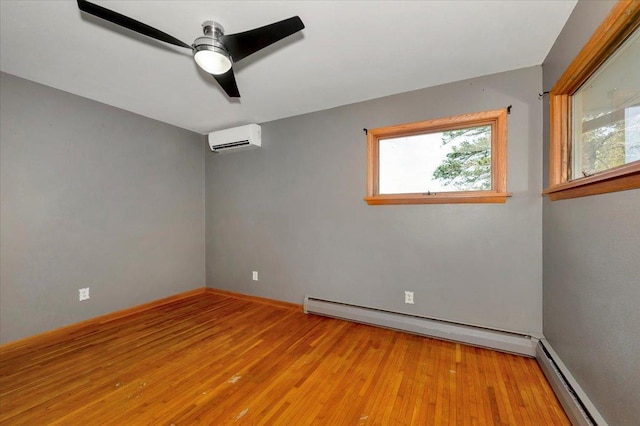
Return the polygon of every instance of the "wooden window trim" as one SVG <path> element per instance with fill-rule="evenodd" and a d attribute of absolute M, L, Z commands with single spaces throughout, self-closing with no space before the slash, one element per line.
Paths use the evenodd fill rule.
<path fill-rule="evenodd" d="M 572 98 L 575 93 L 621 45 L 630 35 L 640 27 L 640 0 L 621 0 L 615 6 L 580 52 L 568 67 L 549 93 L 550 115 L 549 187 L 543 191 L 552 201 L 625 190 L 640 188 L 640 160 L 587 177 L 570 180 L 572 102 Z"/>
<path fill-rule="evenodd" d="M 500 109 L 404 124 L 368 130 L 368 165 L 367 196 L 363 199 L 370 205 L 419 204 L 472 203 L 504 203 L 511 194 L 506 192 L 507 184 L 506 180 L 507 172 L 507 108 Z M 444 192 L 433 194 L 414 193 L 402 194 L 379 194 L 379 141 L 382 139 L 466 128 L 490 125 L 492 129 L 491 154 L 492 178 L 492 190 Z"/>

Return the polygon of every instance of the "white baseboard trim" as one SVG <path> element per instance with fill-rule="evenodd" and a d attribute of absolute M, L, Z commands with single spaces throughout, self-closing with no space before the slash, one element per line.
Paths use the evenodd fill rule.
<path fill-rule="evenodd" d="M 452 322 L 393 312 L 319 299 L 306 295 L 304 302 L 304 313 L 316 314 L 399 330 L 445 340 L 455 341 L 512 353 L 535 357 L 538 339 L 531 336 Z"/>
<path fill-rule="evenodd" d="M 575 379 L 557 354 L 546 339 L 542 338 L 538 343 L 536 350 L 536 359 L 549 383 L 564 409 L 567 415 L 574 426 L 587 426 L 592 425 L 603 426 L 607 426 L 607 423 L 590 400 L 587 395 Z"/>

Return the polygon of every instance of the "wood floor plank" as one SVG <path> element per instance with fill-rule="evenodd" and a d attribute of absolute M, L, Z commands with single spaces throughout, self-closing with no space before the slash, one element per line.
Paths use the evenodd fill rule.
<path fill-rule="evenodd" d="M 88 323 L 43 337 L 0 348 L 0 425 L 61 424 L 105 425 L 140 424 L 188 425 L 192 424 L 401 425 L 436 425 L 445 424 L 478 425 L 506 424 L 523 425 L 570 425 L 538 366 L 533 359 L 302 313 L 293 305 L 260 302 L 257 298 L 241 298 L 225 292 L 203 292 L 174 300 L 104 322 Z"/>

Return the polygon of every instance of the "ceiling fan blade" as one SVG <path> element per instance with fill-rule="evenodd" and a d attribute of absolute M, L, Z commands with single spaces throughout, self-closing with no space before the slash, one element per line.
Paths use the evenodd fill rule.
<path fill-rule="evenodd" d="M 231 98 L 239 98 L 240 94 L 237 86 L 233 70 L 231 67 L 226 73 L 219 75 L 212 75 L 227 94 Z"/>
<path fill-rule="evenodd" d="M 187 48 L 191 50 L 191 46 L 165 33 L 150 26 L 118 13 L 84 0 L 77 0 L 78 6 L 81 11 L 85 12 L 118 25 L 124 27 L 141 34 L 155 39 L 161 41 L 181 47 Z"/>
<path fill-rule="evenodd" d="M 231 56 L 234 62 L 238 62 L 248 56 L 270 45 L 295 33 L 305 28 L 304 24 L 298 16 L 294 17 L 245 32 L 221 36 L 220 40 L 227 49 Z"/>

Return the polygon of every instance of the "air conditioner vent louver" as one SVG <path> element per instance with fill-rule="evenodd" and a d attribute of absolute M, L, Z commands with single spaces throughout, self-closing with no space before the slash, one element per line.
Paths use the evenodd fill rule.
<path fill-rule="evenodd" d="M 244 150 L 259 147 L 261 146 L 261 129 L 259 125 L 254 124 L 243 126 L 209 133 L 208 140 L 210 147 L 212 151 L 218 153 Z"/>
<path fill-rule="evenodd" d="M 242 141 L 235 142 L 214 146 L 216 147 L 211 149 L 215 151 L 232 148 L 248 145 L 250 145 L 250 143 L 247 139 Z"/>

